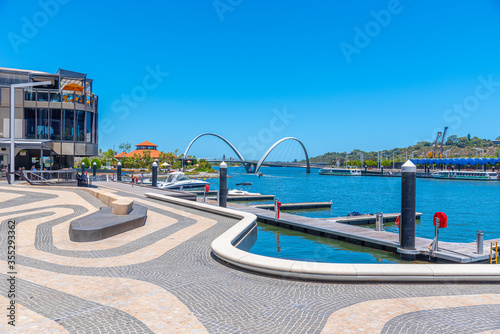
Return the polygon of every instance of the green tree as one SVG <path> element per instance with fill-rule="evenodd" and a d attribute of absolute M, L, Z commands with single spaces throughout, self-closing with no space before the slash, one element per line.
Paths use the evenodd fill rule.
<path fill-rule="evenodd" d="M 384 167 L 388 167 L 392 165 L 392 162 L 388 160 L 384 160 L 383 162 L 382 160 L 382 166 Z"/>
<path fill-rule="evenodd" d="M 131 148 L 131 144 L 128 142 L 124 142 L 126 143 L 122 143 L 119 145 L 119 149 L 122 151 L 120 152 L 127 152 L 127 153 L 129 152 Z"/>
<path fill-rule="evenodd" d="M 470 142 L 471 137 L 470 133 L 467 134 L 467 138 Z"/>
<path fill-rule="evenodd" d="M 86 157 L 82 159 L 81 163 L 86 164 L 84 165 L 88 168 L 91 166 L 90 161 L 88 157 Z"/>
<path fill-rule="evenodd" d="M 103 152 L 103 155 L 105 159 L 109 160 L 113 159 L 116 154 L 112 149 L 108 149 L 107 151 Z"/>
<path fill-rule="evenodd" d="M 95 158 L 90 162 L 92 167 L 94 163 L 95 162 L 98 169 L 102 168 L 101 167 L 101 161 L 97 158 Z"/>

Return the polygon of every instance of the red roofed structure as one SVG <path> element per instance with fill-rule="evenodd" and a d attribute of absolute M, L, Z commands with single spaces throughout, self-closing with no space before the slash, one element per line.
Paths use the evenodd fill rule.
<path fill-rule="evenodd" d="M 141 143 L 136 145 L 136 149 L 133 151 L 129 153 L 125 152 L 122 152 L 114 157 L 118 160 L 125 158 L 133 157 L 132 158 L 137 154 L 142 157 L 144 153 L 144 151 L 149 150 L 150 152 L 151 158 L 156 159 L 160 158 L 159 157 L 160 153 L 157 149 L 158 146 L 148 141 L 145 141 Z"/>

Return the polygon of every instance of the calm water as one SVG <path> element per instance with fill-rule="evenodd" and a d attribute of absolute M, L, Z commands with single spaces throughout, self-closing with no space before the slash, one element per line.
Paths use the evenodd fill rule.
<path fill-rule="evenodd" d="M 252 174 L 247 174 L 242 167 L 229 167 L 228 172 L 231 177 L 228 181 L 229 189 L 235 188 L 236 183 L 245 182 L 253 182 L 251 191 L 276 195 L 281 202 L 333 201 L 331 210 L 306 211 L 294 213 L 310 217 L 321 218 L 344 216 L 353 211 L 364 213 L 374 213 L 378 211 L 392 213 L 400 211 L 400 178 L 362 177 L 319 176 L 317 169 L 313 169 L 310 174 L 305 174 L 305 169 L 295 168 L 262 168 L 263 177 L 259 178 Z M 428 179 L 417 179 L 417 211 L 424 213 L 416 229 L 416 236 L 432 239 L 434 234 L 432 219 L 434 213 L 438 211 L 446 212 L 448 219 L 448 228 L 440 230 L 440 240 L 456 242 L 471 242 L 475 240 L 476 230 L 484 230 L 485 239 L 500 238 L 500 182 L 462 181 L 452 181 Z M 388 226 L 386 230 L 398 233 L 397 226 Z M 218 180 L 213 178 L 211 188 L 218 188 Z"/>

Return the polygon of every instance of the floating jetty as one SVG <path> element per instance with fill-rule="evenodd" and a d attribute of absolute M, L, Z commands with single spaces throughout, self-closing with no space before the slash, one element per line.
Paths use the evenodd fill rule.
<path fill-rule="evenodd" d="M 322 220 L 327 220 L 325 221 L 347 224 L 353 225 L 357 225 L 376 224 L 376 214 L 362 214 L 364 215 L 352 216 L 337 217 L 329 218 L 322 218 Z M 388 213 L 383 215 L 383 223 L 392 223 L 396 222 L 396 220 L 400 213 Z M 419 220 L 423 214 L 419 212 L 416 212 L 416 219 Z"/>
<path fill-rule="evenodd" d="M 231 203 L 230 208 L 254 214 L 257 216 L 259 221 L 311 234 L 340 240 L 368 247 L 390 251 L 396 253 L 399 246 L 399 234 L 382 231 L 376 231 L 370 228 L 355 226 L 349 224 L 326 220 L 306 217 L 283 213 L 276 220 L 274 211 L 267 210 L 252 206 L 247 206 Z M 443 262 L 466 263 L 483 262 L 489 261 L 489 252 L 490 242 L 500 241 L 500 239 L 486 240 L 483 244 L 484 253 L 480 255 L 476 251 L 476 243 L 456 243 L 440 241 L 438 251 L 431 253 L 430 248 L 432 240 L 423 238 L 416 238 L 415 243 L 416 250 L 420 253 L 416 257 L 425 260 L 429 260 Z M 349 217 L 338 217 L 344 220 Z"/>
<path fill-rule="evenodd" d="M 226 198 L 228 202 L 243 201 L 262 201 L 267 200 L 271 201 L 275 199 L 275 195 L 230 195 Z M 207 197 L 206 199 L 208 200 L 217 201 L 217 197 Z"/>
<path fill-rule="evenodd" d="M 327 208 L 331 208 L 332 204 L 332 202 L 306 202 L 302 203 L 282 203 L 279 211 L 296 210 L 320 209 Z M 274 204 L 261 204 L 257 205 L 252 206 L 260 209 L 270 210 L 274 210 Z"/>

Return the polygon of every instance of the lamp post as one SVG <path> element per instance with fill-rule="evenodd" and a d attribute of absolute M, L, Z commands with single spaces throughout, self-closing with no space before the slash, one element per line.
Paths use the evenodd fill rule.
<path fill-rule="evenodd" d="M 32 87 L 37 86 L 50 85 L 53 83 L 50 81 L 44 81 L 42 82 L 30 83 L 12 84 L 10 94 L 10 136 L 11 140 L 10 151 L 10 165 L 11 179 L 11 183 L 14 183 L 15 161 L 15 89 L 18 88 Z"/>
<path fill-rule="evenodd" d="M 452 150 L 450 149 L 448 150 L 446 150 L 445 153 L 445 157 L 448 158 L 448 152 Z"/>
<path fill-rule="evenodd" d="M 361 158 L 360 165 L 363 166 L 364 158 L 364 154 L 361 152 L 359 153 Z"/>
<path fill-rule="evenodd" d="M 395 165 L 395 154 L 396 152 L 399 153 L 401 152 L 397 151 L 393 151 L 393 158 L 392 169 L 394 169 Z"/>
<path fill-rule="evenodd" d="M 411 155 L 413 160 L 414 157 L 414 153 L 418 151 L 412 151 Z"/>

